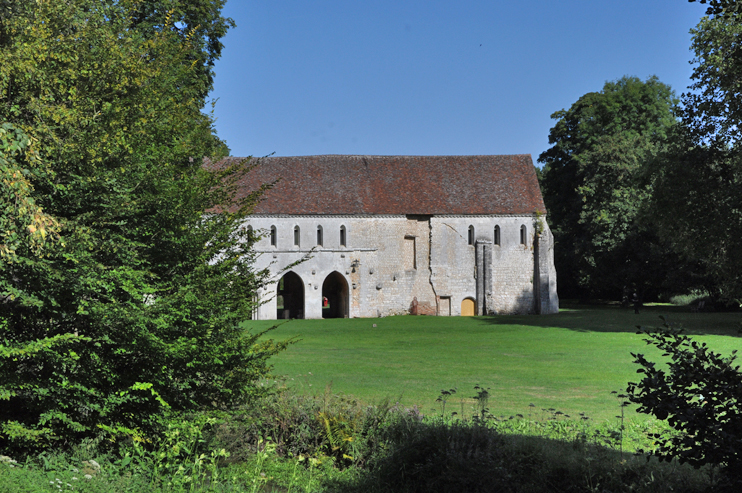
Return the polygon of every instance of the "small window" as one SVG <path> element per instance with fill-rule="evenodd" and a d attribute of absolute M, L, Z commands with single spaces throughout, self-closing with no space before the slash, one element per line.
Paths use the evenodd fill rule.
<path fill-rule="evenodd" d="M 340 227 L 340 246 L 346 247 L 346 229 L 344 225 Z"/>
<path fill-rule="evenodd" d="M 523 246 L 527 244 L 527 229 L 525 225 L 522 225 L 520 231 L 520 242 Z"/>
<path fill-rule="evenodd" d="M 494 229 L 493 244 L 496 245 L 500 245 L 500 229 L 499 225 L 496 225 Z"/>
<path fill-rule="evenodd" d="M 248 225 L 247 228 L 246 228 L 248 241 L 252 241 L 254 237 L 253 229 L 251 225 Z"/>
<path fill-rule="evenodd" d="M 270 242 L 271 246 L 277 246 L 277 231 L 275 226 L 271 226 L 270 231 Z"/>
<path fill-rule="evenodd" d="M 475 231 L 473 226 L 471 224 L 468 229 L 468 244 L 470 245 L 474 245 Z"/>
<path fill-rule="evenodd" d="M 300 229 L 298 225 L 294 227 L 294 245 L 296 246 L 300 246 Z"/>
<path fill-rule="evenodd" d="M 404 241 L 403 252 L 403 256 L 404 260 L 405 270 L 416 270 L 416 241 L 415 237 L 411 236 L 405 236 Z"/>
<path fill-rule="evenodd" d="M 323 229 L 321 225 L 317 227 L 317 244 L 318 246 L 322 246 L 323 244 Z"/>

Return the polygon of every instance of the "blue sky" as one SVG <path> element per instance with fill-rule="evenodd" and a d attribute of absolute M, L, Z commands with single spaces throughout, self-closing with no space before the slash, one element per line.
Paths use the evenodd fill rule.
<path fill-rule="evenodd" d="M 214 92 L 217 133 L 228 142 L 234 156 L 338 154 L 402 155 L 532 154 L 534 161 L 548 146 L 551 113 L 570 106 L 584 93 L 601 90 L 604 83 L 629 74 L 644 79 L 653 74 L 680 94 L 688 87 L 692 70 L 689 31 L 699 22 L 706 6 L 681 0 L 523 0 L 519 1 L 295 0 L 229 0 L 223 12 L 238 24 L 225 36 L 223 56 L 217 63 Z"/>

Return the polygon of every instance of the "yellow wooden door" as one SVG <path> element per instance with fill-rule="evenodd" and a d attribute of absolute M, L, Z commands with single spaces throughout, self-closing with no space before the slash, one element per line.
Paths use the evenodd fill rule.
<path fill-rule="evenodd" d="M 465 298 L 467 299 L 462 300 L 461 307 L 461 316 L 475 316 L 475 304 L 474 300 L 470 298 Z"/>

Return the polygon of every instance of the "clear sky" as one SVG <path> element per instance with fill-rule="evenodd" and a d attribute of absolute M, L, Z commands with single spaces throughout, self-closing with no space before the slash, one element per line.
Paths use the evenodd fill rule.
<path fill-rule="evenodd" d="M 238 24 L 224 37 L 225 50 L 216 65 L 215 110 L 217 134 L 228 142 L 234 156 L 340 154 L 419 155 L 532 154 L 534 161 L 548 146 L 551 113 L 570 106 L 584 93 L 601 90 L 604 83 L 629 74 L 644 79 L 653 74 L 681 95 L 690 83 L 690 29 L 697 25 L 706 6 L 681 0 L 456 0 L 229 0 L 223 12 Z"/>

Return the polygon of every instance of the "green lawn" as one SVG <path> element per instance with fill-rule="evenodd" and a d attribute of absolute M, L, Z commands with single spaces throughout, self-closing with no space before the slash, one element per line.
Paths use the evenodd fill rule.
<path fill-rule="evenodd" d="M 654 353 L 635 332 L 635 325 L 655 326 L 660 323 L 659 314 L 685 326 L 688 334 L 697 334 L 714 349 L 725 354 L 742 347 L 738 331 L 742 317 L 739 313 L 695 313 L 673 306 L 650 306 L 636 316 L 631 309 L 602 306 L 572 306 L 555 315 L 537 316 L 455 317 L 422 317 L 405 316 L 370 319 L 296 320 L 283 324 L 270 333 L 272 338 L 298 337 L 299 341 L 273 360 L 276 374 L 285 375 L 289 384 L 313 393 L 321 393 L 331 384 L 333 392 L 351 394 L 365 401 L 374 402 L 387 397 L 406 406 L 419 405 L 426 414 L 439 407 L 435 400 L 443 389 L 458 388 L 458 393 L 449 400 L 447 410 L 460 411 L 463 397 L 465 412 L 471 413 L 475 384 L 491 388 L 490 409 L 495 415 L 540 414 L 542 408 L 552 408 L 571 414 L 582 412 L 597 420 L 612 419 L 618 412 L 617 398 L 610 391 L 624 391 L 627 381 L 639 379 L 630 352 Z M 274 323 L 262 321 L 248 323 L 254 329 L 265 329 Z"/>

